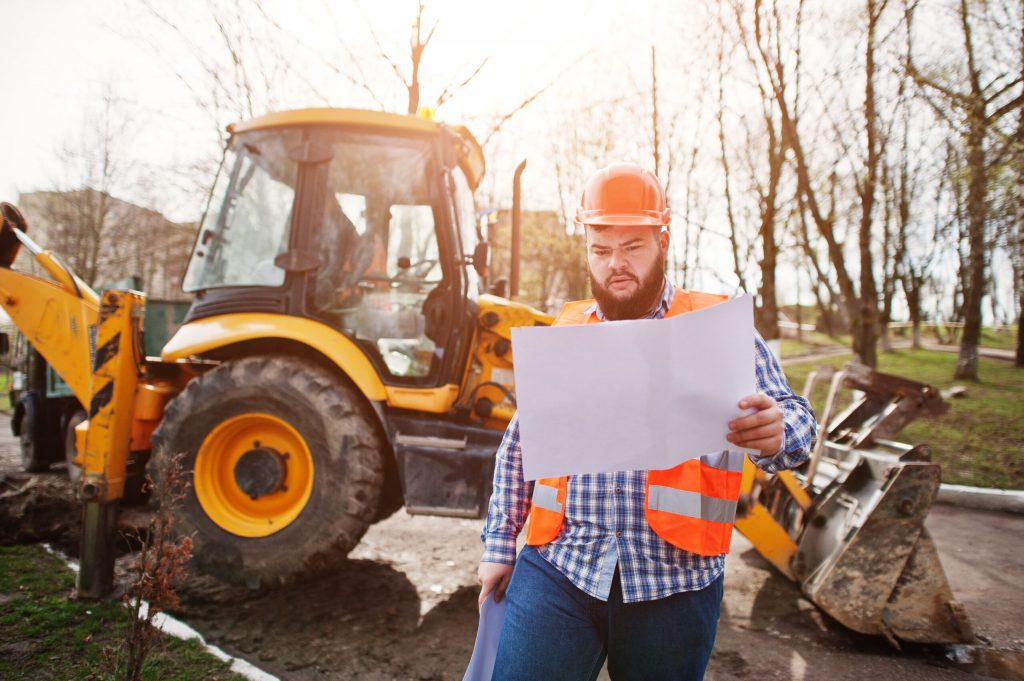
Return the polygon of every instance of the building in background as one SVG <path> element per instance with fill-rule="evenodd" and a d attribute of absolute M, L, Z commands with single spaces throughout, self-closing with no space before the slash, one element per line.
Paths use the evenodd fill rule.
<path fill-rule="evenodd" d="M 181 279 L 194 241 L 196 224 L 172 222 L 156 211 L 117 198 L 105 192 L 87 188 L 73 191 L 44 191 L 21 194 L 17 203 L 28 222 L 30 236 L 43 247 L 54 252 L 69 264 L 80 277 L 93 287 L 102 287 L 136 277 L 149 298 L 165 300 L 188 300 L 181 290 Z M 15 267 L 30 271 L 35 265 L 23 251 L 18 257 Z"/>

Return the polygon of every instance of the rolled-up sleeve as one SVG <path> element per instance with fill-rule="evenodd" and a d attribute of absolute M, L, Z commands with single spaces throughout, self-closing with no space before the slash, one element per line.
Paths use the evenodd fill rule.
<path fill-rule="evenodd" d="M 778 452 L 771 456 L 759 457 L 748 455 L 757 466 L 767 473 L 774 473 L 780 470 L 796 468 L 808 460 L 816 439 L 817 426 L 814 413 L 808 400 L 794 393 L 776 358 L 760 335 L 755 331 L 755 358 L 757 389 L 773 398 L 782 410 L 784 418 L 784 443 Z"/>
<path fill-rule="evenodd" d="M 526 520 L 534 483 L 524 481 L 523 476 L 518 417 L 517 413 L 509 423 L 496 455 L 493 488 L 489 503 L 487 516 L 481 537 L 485 547 L 481 562 L 514 564 L 517 538 Z"/>

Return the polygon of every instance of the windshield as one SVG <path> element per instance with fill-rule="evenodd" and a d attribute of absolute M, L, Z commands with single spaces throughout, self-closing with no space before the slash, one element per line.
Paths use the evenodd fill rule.
<path fill-rule="evenodd" d="M 211 198 L 211 203 L 201 227 L 183 282 L 183 289 L 188 292 L 214 287 L 237 286 L 282 286 L 286 272 L 275 264 L 274 258 L 288 249 L 289 231 L 298 164 L 289 157 L 288 151 L 301 143 L 301 131 L 290 131 L 254 132 L 235 138 L 228 150 Z"/>

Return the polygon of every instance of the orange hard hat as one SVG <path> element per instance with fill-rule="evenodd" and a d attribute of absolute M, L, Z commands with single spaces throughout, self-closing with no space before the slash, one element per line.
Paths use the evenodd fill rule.
<path fill-rule="evenodd" d="M 654 174 L 638 165 L 629 163 L 618 163 L 599 170 L 592 175 L 586 183 L 576 215 L 576 222 L 588 225 L 640 225 L 663 226 L 669 224 L 670 216 L 663 189 Z"/>

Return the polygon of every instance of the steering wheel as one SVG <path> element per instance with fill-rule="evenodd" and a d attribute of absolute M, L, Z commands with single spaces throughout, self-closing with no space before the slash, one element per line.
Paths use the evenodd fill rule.
<path fill-rule="evenodd" d="M 423 276 L 438 263 L 438 259 L 425 259 L 411 264 L 407 267 L 402 269 L 391 279 L 396 280 L 416 269 L 428 265 L 423 271 Z M 419 274 L 415 274 L 412 278 L 419 278 Z"/>

